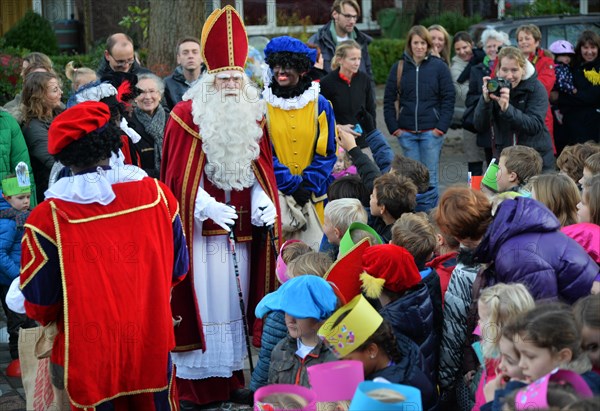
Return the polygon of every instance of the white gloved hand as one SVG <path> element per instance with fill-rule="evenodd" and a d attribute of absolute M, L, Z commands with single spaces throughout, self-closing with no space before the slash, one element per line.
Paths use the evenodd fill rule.
<path fill-rule="evenodd" d="M 274 226 L 277 215 L 276 209 L 274 204 L 257 182 L 256 182 L 252 188 L 251 195 L 251 202 L 252 206 L 251 221 L 254 226 Z"/>
<path fill-rule="evenodd" d="M 266 199 L 269 201 L 264 204 L 258 207 L 257 212 L 258 222 L 261 224 L 252 223 L 255 225 L 259 225 L 272 226 L 275 224 L 275 220 L 277 216 L 276 209 L 273 203 L 270 199 Z"/>
<path fill-rule="evenodd" d="M 230 231 L 230 226 L 234 225 L 235 221 L 238 217 L 234 207 L 227 205 L 216 201 L 208 203 L 202 212 L 206 217 L 211 219 L 218 225 L 228 232 Z"/>

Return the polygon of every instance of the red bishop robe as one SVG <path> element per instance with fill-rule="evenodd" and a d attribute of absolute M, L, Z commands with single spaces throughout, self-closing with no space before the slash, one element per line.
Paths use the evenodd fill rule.
<path fill-rule="evenodd" d="M 179 201 L 181 209 L 180 213 L 190 256 L 190 273 L 193 273 L 193 256 L 194 214 L 195 202 L 206 159 L 202 147 L 202 141 L 198 126 L 193 122 L 192 111 L 192 101 L 188 100 L 177 104 L 172 111 L 166 126 L 161 165 L 161 179 L 173 192 Z M 274 290 L 276 286 L 275 267 L 275 253 L 265 228 L 252 226 L 250 289 L 247 313 L 249 327 L 252 329 L 255 307 L 264 295 Z M 188 351 L 205 348 L 201 317 L 194 291 L 193 275 L 189 275 L 174 289 L 171 301 L 174 319 L 180 316 L 184 319 L 175 329 L 176 345 L 175 351 Z M 260 157 L 253 162 L 252 166 L 256 180 L 277 208 L 277 215 L 280 215 L 277 188 L 274 175 L 271 144 L 266 131 L 265 120 L 260 123 L 263 130 L 263 137 L 260 141 Z M 280 222 L 278 218 L 274 229 L 276 238 L 280 237 Z M 227 234 L 226 230 L 214 230 L 213 234 Z M 209 179 L 205 178 L 205 186 Z M 277 239 L 276 247 L 280 246 Z"/>

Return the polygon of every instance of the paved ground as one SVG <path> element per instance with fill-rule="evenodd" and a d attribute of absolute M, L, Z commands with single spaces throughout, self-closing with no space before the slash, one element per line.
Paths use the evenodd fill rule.
<path fill-rule="evenodd" d="M 449 130 L 442 151 L 440 170 L 440 191 L 453 184 L 467 182 L 467 170 L 462 147 L 462 129 L 457 130 Z M 5 370 L 11 359 L 8 350 L 7 343 L 0 343 L 0 411 L 25 410 L 24 394 L 20 379 L 6 377 Z M 380 129 L 388 138 L 390 144 L 395 151 L 402 152 L 396 138 L 390 137 L 386 129 L 383 117 L 383 86 L 377 86 L 377 124 Z M 227 403 L 217 408 L 213 408 L 208 410 L 220 410 L 224 409 L 237 410 L 250 410 L 251 407 Z M 245 369 L 246 381 L 250 381 L 249 365 Z M 254 349 L 254 362 L 256 365 L 258 353 Z M 0 328 L 6 325 L 4 320 L 0 318 Z M 0 317 L 4 317 L 2 312 Z"/>

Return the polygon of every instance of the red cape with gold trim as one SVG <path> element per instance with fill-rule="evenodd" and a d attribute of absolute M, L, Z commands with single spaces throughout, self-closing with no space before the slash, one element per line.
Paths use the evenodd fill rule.
<path fill-rule="evenodd" d="M 201 317 L 194 291 L 193 266 L 194 207 L 200 181 L 205 163 L 205 155 L 202 149 L 202 142 L 198 127 L 192 120 L 192 101 L 188 100 L 180 103 L 175 106 L 166 125 L 160 178 L 174 193 L 180 204 L 180 214 L 190 255 L 190 274 L 173 290 L 172 305 L 174 319 L 180 316 L 183 320 L 175 329 L 176 342 L 177 348 L 173 351 L 186 351 L 205 348 Z M 254 320 L 254 309 L 262 297 L 276 288 L 275 267 L 275 253 L 265 228 L 253 226 L 253 238 L 251 248 L 251 265 L 250 294 L 247 309 L 248 324 L 251 330 Z M 271 145 L 263 119 L 263 137 L 260 142 L 260 157 L 253 162 L 253 170 L 257 180 L 265 192 L 274 203 L 279 217 L 280 213 L 277 188 L 273 167 Z M 276 237 L 280 237 L 281 225 L 278 217 L 274 228 Z M 280 247 L 277 239 L 275 247 Z"/>

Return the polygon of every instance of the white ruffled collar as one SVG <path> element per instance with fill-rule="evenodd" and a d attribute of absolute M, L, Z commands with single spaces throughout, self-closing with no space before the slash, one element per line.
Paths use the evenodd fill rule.
<path fill-rule="evenodd" d="M 50 199 L 54 198 L 76 203 L 81 204 L 85 204 L 98 203 L 102 205 L 109 205 L 116 197 L 111 185 L 119 183 L 138 181 L 147 176 L 147 173 L 138 167 L 131 165 L 111 168 L 106 170 L 99 166 L 95 172 L 86 173 L 62 178 L 57 181 L 44 193 L 46 199 Z"/>
<path fill-rule="evenodd" d="M 296 97 L 284 99 L 284 98 L 275 96 L 272 92 L 271 87 L 267 85 L 262 93 L 263 97 L 267 103 L 274 107 L 286 110 L 290 110 L 301 109 L 311 102 L 317 100 L 320 92 L 320 84 L 317 82 L 312 82 L 311 86 L 300 95 Z"/>

